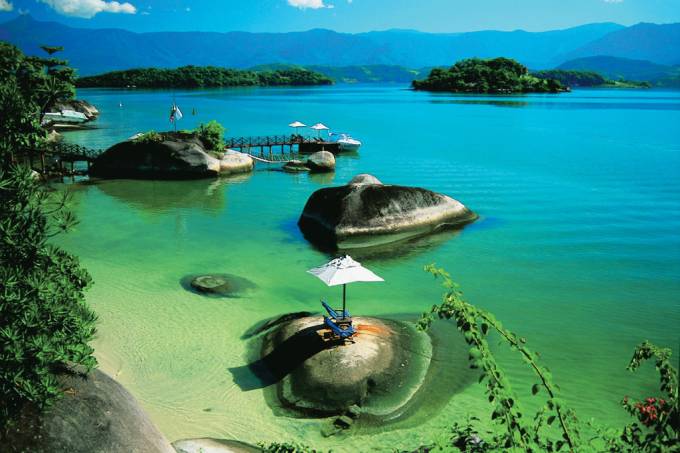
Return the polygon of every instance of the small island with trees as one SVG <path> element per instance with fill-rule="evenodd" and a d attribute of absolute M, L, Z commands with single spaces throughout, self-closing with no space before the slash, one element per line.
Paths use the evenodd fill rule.
<path fill-rule="evenodd" d="M 530 74 L 527 68 L 515 60 L 500 57 L 492 59 L 485 59 L 473 58 L 461 60 L 449 68 L 433 68 L 426 80 L 413 80 L 412 85 L 415 90 L 472 93 L 499 94 L 526 93 L 532 92 L 545 93 L 555 93 L 569 90 L 559 81 L 552 78 L 540 78 Z"/>
<path fill-rule="evenodd" d="M 333 84 L 333 80 L 320 73 L 300 68 L 293 68 L 264 71 L 242 70 L 209 66 L 185 66 L 177 68 L 143 68 L 110 72 L 98 75 L 82 77 L 76 81 L 77 87 L 86 88 L 128 88 L 132 87 L 145 88 L 192 88 L 215 87 L 258 86 L 305 86 L 328 85 Z"/>

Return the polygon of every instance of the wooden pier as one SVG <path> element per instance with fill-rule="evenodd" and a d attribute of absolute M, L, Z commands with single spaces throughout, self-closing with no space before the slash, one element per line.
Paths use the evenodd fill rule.
<path fill-rule="evenodd" d="M 279 162 L 286 162 L 292 160 L 298 159 L 301 154 L 311 154 L 321 150 L 325 150 L 335 154 L 339 151 L 339 147 L 338 143 L 324 141 L 318 138 L 306 137 L 299 135 L 273 135 L 271 136 L 258 136 L 225 138 L 225 144 L 227 148 L 242 152 L 248 154 L 259 161 L 270 163 Z"/>
<path fill-rule="evenodd" d="M 41 150 L 22 153 L 17 157 L 30 167 L 44 175 L 48 174 L 48 167 L 52 167 L 52 171 L 58 171 L 58 174 L 65 175 L 73 175 L 76 173 L 75 168 L 75 162 L 85 162 L 89 172 L 90 164 L 104 151 L 89 148 L 74 144 L 61 142 L 59 143 L 54 143 Z M 65 164 L 70 164 L 70 169 L 66 168 Z M 38 159 L 39 165 L 35 164 Z"/>

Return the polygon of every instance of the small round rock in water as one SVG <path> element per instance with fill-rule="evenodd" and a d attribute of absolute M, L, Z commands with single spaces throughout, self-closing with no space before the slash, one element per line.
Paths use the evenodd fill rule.
<path fill-rule="evenodd" d="M 206 293 L 225 295 L 233 292 L 234 288 L 230 285 L 229 281 L 222 277 L 207 275 L 197 277 L 191 281 L 191 286 L 198 291 Z"/>
<path fill-rule="evenodd" d="M 301 172 L 309 172 L 310 170 L 305 164 L 305 163 L 299 160 L 291 160 L 283 165 L 282 169 L 286 172 L 292 173 Z"/>
<path fill-rule="evenodd" d="M 245 293 L 255 288 L 255 284 L 245 278 L 229 274 L 205 274 L 196 276 L 196 275 L 184 277 L 181 281 L 182 286 L 186 289 L 192 290 L 210 296 L 233 297 L 240 297 Z"/>

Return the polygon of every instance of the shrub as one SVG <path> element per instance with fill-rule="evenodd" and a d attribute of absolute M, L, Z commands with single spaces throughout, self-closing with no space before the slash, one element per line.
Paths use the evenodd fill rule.
<path fill-rule="evenodd" d="M 140 135 L 134 139 L 134 143 L 147 144 L 160 143 L 163 139 L 162 135 L 152 130 L 144 133 Z"/>
<path fill-rule="evenodd" d="M 55 68 L 54 62 L 30 59 L 30 64 L 19 52 L 0 43 L 0 116 L 3 120 L 0 130 L 0 436 L 20 409 L 29 403 L 40 409 L 47 407 L 62 394 L 55 378 L 60 370 L 71 365 L 81 365 L 88 369 L 96 365 L 89 342 L 95 333 L 95 315 L 85 304 L 84 291 L 91 283 L 90 277 L 75 257 L 49 243 L 50 238 L 74 225 L 76 219 L 65 209 L 67 196 L 57 197 L 33 178 L 30 169 L 13 164 L 19 154 L 45 151 L 45 133 L 38 120 L 45 99 L 54 98 L 54 94 L 47 93 L 44 99 L 36 96 L 30 87 L 41 86 L 33 80 Z M 67 78 L 59 82 L 69 86 Z"/>
<path fill-rule="evenodd" d="M 73 225 L 74 219 L 70 212 L 65 212 L 66 197 L 57 198 L 32 178 L 29 168 L 13 167 L 0 171 L 0 231 L 0 335 L 0 428 L 4 427 L 28 401 L 41 409 L 53 403 L 61 394 L 56 379 L 57 372 L 72 364 L 80 364 L 89 369 L 96 365 L 92 347 L 88 345 L 95 332 L 95 314 L 85 305 L 84 292 L 91 282 L 90 276 L 79 264 L 78 259 L 48 242 L 49 238 Z"/>
<path fill-rule="evenodd" d="M 468 356 L 470 367 L 480 371 L 479 383 L 485 384 L 488 400 L 492 407 L 491 419 L 496 422 L 500 432 L 490 433 L 483 439 L 473 423 L 474 419 L 469 419 L 466 426 L 454 424 L 448 446 L 468 452 L 505 451 L 544 451 L 553 452 L 562 450 L 577 451 L 650 452 L 677 451 L 680 426 L 680 413 L 678 407 L 678 373 L 671 363 L 671 351 L 645 341 L 637 347 L 628 366 L 629 371 L 636 371 L 645 360 L 654 360 L 659 375 L 661 396 L 651 396 L 641 401 L 623 400 L 623 407 L 637 420 L 621 430 L 604 430 L 591 424 L 598 435 L 586 440 L 580 434 L 583 425 L 559 397 L 559 388 L 553 381 L 549 370 L 538 361 L 539 355 L 527 348 L 525 339 L 508 330 L 490 313 L 478 308 L 464 300 L 462 292 L 447 272 L 430 265 L 425 270 L 442 279 L 446 290 L 442 302 L 423 315 L 417 326 L 426 330 L 435 318 L 453 319 L 469 347 Z M 500 339 L 518 354 L 537 380 L 531 387 L 531 393 L 543 398 L 545 402 L 532 418 L 523 412 L 506 376 L 489 348 L 487 337 L 494 331 Z"/>
<path fill-rule="evenodd" d="M 201 124 L 196 132 L 197 135 L 204 144 L 207 150 L 214 150 L 218 151 L 222 149 L 224 145 L 224 135 L 225 129 L 221 124 L 214 120 L 213 120 L 205 124 Z"/>

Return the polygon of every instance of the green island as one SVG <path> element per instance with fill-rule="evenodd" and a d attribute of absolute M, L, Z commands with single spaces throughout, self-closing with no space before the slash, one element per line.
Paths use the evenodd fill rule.
<path fill-rule="evenodd" d="M 552 69 L 554 70 L 543 70 L 530 72 L 532 75 L 538 78 L 548 80 L 552 79 L 558 81 L 563 85 L 571 87 L 590 87 L 613 88 L 649 88 L 653 85 L 646 81 L 615 80 L 609 79 L 597 72 L 593 71 Z"/>
<path fill-rule="evenodd" d="M 127 88 L 131 87 L 144 88 L 184 88 L 258 86 L 302 86 L 331 85 L 334 81 L 321 73 L 300 68 L 290 68 L 265 71 L 242 70 L 209 66 L 185 66 L 173 69 L 159 68 L 143 68 L 109 72 L 103 74 L 78 78 L 75 86 L 82 88 Z"/>
<path fill-rule="evenodd" d="M 425 80 L 413 80 L 412 85 L 415 90 L 472 93 L 499 94 L 526 93 L 536 92 L 541 93 L 555 93 L 568 90 L 560 81 L 552 78 L 540 78 L 529 73 L 528 68 L 513 59 L 500 57 L 492 59 L 485 59 L 473 58 L 461 60 L 448 69 L 440 68 L 433 69 Z"/>

